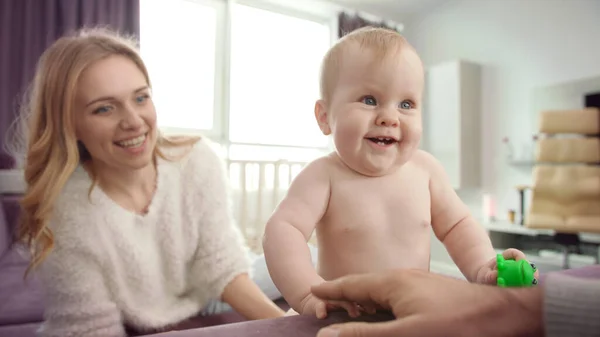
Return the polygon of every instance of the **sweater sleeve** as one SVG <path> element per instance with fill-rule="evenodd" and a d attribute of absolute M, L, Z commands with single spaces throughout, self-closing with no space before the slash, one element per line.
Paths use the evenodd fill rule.
<path fill-rule="evenodd" d="M 44 337 L 68 337 L 72 336 L 87 337 L 121 337 L 126 335 L 117 306 L 111 299 L 98 265 L 88 254 L 76 249 L 65 249 L 55 248 L 40 267 L 40 275 L 44 286 L 46 303 L 45 320 L 40 329 L 40 335 Z"/>
<path fill-rule="evenodd" d="M 205 141 L 200 141 L 192 153 L 190 160 L 194 185 L 192 187 L 197 198 L 193 198 L 201 205 L 192 205 L 199 210 L 198 219 L 199 241 L 191 274 L 195 282 L 206 285 L 209 297 L 216 299 L 220 299 L 225 288 L 235 277 L 244 273 L 250 274 L 250 261 L 247 248 L 240 230 L 234 222 L 231 210 L 230 190 L 226 177 L 224 163 Z"/>
<path fill-rule="evenodd" d="M 544 283 L 544 315 L 546 336 L 551 337 L 600 337 L 600 280 L 582 279 L 566 275 L 553 274 L 548 276 Z"/>

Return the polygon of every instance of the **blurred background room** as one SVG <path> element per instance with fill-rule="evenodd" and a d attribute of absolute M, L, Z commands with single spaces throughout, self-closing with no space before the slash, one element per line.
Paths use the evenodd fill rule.
<path fill-rule="evenodd" d="M 365 25 L 383 26 L 400 31 L 418 51 L 426 67 L 426 86 L 423 115 L 424 125 L 422 147 L 441 160 L 456 190 L 490 234 L 497 250 L 512 246 L 523 250 L 542 270 L 547 271 L 599 263 L 600 225 L 600 32 L 600 0 L 172 0 L 4 0 L 0 2 L 0 127 L 2 146 L 0 162 L 0 191 L 3 205 L 0 232 L 0 295 L 9 282 L 7 276 L 24 270 L 26 263 L 12 256 L 10 243 L 19 210 L 18 199 L 23 190 L 21 161 L 5 150 L 21 97 L 34 72 L 35 63 L 44 48 L 63 33 L 84 26 L 104 25 L 139 36 L 141 52 L 150 72 L 160 127 L 165 134 L 201 134 L 213 139 L 227 164 L 233 193 L 235 218 L 252 248 L 260 253 L 260 238 L 266 221 L 291 181 L 305 163 L 332 150 L 330 140 L 322 135 L 314 119 L 313 107 L 318 95 L 319 64 L 326 50 L 343 34 Z M 460 275 L 442 245 L 433 238 L 431 269 L 437 272 Z"/>

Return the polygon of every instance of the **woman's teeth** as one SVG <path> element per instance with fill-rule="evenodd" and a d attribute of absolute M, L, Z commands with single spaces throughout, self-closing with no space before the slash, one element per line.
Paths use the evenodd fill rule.
<path fill-rule="evenodd" d="M 117 142 L 118 145 L 122 147 L 128 148 L 140 146 L 145 140 L 146 138 L 146 134 L 145 134 L 135 138 L 123 141 Z"/>

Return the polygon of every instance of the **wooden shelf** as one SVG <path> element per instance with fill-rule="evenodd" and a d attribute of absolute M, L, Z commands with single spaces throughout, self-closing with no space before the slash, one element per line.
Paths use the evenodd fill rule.
<path fill-rule="evenodd" d="M 555 231 L 549 230 L 542 230 L 532 229 L 516 224 L 512 224 L 508 222 L 498 221 L 500 222 L 495 222 L 481 223 L 486 230 L 494 232 L 499 232 L 511 234 L 516 234 L 529 236 L 548 235 L 553 235 Z"/>
<path fill-rule="evenodd" d="M 482 226 L 487 230 L 493 232 L 497 232 L 511 234 L 530 236 L 548 235 L 551 236 L 557 233 L 553 230 L 537 229 L 528 228 L 517 224 L 512 224 L 508 222 L 502 221 L 496 222 L 482 222 Z M 598 244 L 600 244 L 600 234 L 592 233 L 578 233 L 581 241 Z"/>
<path fill-rule="evenodd" d="M 581 166 L 585 165 L 590 166 L 595 166 L 600 165 L 600 163 L 589 162 L 537 162 L 533 160 L 508 160 L 508 165 L 515 167 L 521 167 L 532 168 L 537 165 L 541 165 L 564 166 Z"/>
<path fill-rule="evenodd" d="M 532 167 L 537 164 L 534 160 L 509 160 L 508 164 L 512 166 L 523 167 Z"/>
<path fill-rule="evenodd" d="M 527 256 L 529 261 L 534 263 L 546 272 L 568 268 L 580 267 L 595 264 L 600 255 L 600 235 L 592 233 L 579 233 L 579 238 L 582 243 L 597 245 L 596 253 L 591 255 L 582 255 L 574 253 L 568 253 L 568 257 L 565 256 L 566 252 L 549 246 L 548 248 L 532 247 L 528 250 L 522 250 Z M 556 233 L 554 230 L 534 229 L 528 228 L 517 224 L 513 224 L 505 221 L 482 223 L 482 226 L 488 231 L 490 236 L 494 242 L 496 253 L 502 253 L 506 248 L 515 247 L 513 244 L 520 241 L 518 237 L 524 238 L 529 237 L 536 241 L 535 236 L 552 236 Z"/>

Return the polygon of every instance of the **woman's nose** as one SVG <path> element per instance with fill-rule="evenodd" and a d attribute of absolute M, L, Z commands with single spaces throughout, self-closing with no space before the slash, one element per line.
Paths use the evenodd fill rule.
<path fill-rule="evenodd" d="M 123 112 L 123 116 L 121 120 L 121 127 L 124 129 L 137 129 L 143 127 L 144 121 L 139 112 L 134 108 L 126 107 Z"/>

